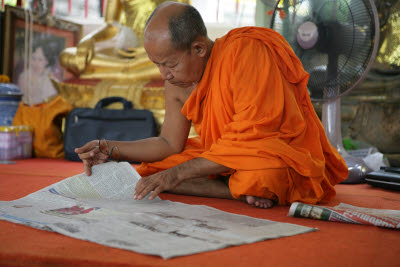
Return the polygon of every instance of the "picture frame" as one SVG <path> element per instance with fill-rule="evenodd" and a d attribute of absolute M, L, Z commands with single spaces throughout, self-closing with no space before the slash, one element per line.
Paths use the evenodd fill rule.
<path fill-rule="evenodd" d="M 5 28 L 4 30 L 5 12 L 1 10 L 0 11 L 0 59 L 3 59 L 4 48 L 4 42 Z M 0 64 L 0 74 L 3 74 L 3 65 L 1 61 Z"/>
<path fill-rule="evenodd" d="M 59 80 L 61 81 L 72 77 L 72 75 L 62 68 L 59 63 L 58 57 L 62 50 L 68 47 L 76 46 L 81 38 L 82 32 L 82 25 L 72 22 L 51 16 L 50 14 L 40 16 L 36 13 L 19 7 L 5 6 L 4 35 L 3 62 L 3 73 L 10 77 L 11 82 L 19 86 L 24 95 L 23 102 L 31 105 L 41 103 L 56 93 L 50 79 Z"/>

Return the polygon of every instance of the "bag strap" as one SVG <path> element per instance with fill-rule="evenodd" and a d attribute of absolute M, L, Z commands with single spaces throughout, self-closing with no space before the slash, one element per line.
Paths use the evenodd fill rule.
<path fill-rule="evenodd" d="M 114 96 L 115 97 L 109 97 L 99 100 L 95 107 L 95 109 L 100 109 L 105 107 L 113 103 L 120 102 L 123 104 L 124 111 L 125 110 L 134 108 L 133 107 L 132 102 L 127 100 L 126 99 L 122 97 L 118 97 Z"/>

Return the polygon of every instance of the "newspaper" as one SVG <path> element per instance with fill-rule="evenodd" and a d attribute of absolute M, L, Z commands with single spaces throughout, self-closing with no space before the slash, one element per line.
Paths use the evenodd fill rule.
<path fill-rule="evenodd" d="M 296 202 L 291 205 L 288 216 L 301 217 L 330 221 L 343 222 L 358 224 L 372 225 L 382 227 L 389 228 L 400 229 L 400 210 L 375 209 L 358 207 L 342 203 L 340 205 L 333 207 L 326 207 L 311 205 Z"/>
<path fill-rule="evenodd" d="M 83 173 L 69 178 L 40 190 L 25 197 L 14 201 L 0 201 L 0 219 L 37 228 L 56 232 L 79 239 L 86 240 L 113 247 L 169 258 L 223 248 L 229 246 L 249 243 L 315 231 L 317 229 L 291 224 L 277 222 L 224 212 L 213 208 L 201 205 L 190 205 L 166 200 L 162 200 L 158 197 L 152 200 L 146 198 L 142 200 L 133 200 L 134 187 L 141 177 L 128 162 L 110 162 L 92 167 L 92 176 L 87 176 Z"/>

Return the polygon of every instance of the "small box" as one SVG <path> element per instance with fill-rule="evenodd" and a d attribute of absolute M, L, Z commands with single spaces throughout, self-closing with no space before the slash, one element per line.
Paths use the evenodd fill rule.
<path fill-rule="evenodd" d="M 32 158 L 32 129 L 30 126 L 23 125 L 19 126 L 0 126 L 0 160 L 21 159 L 28 158 Z"/>
<path fill-rule="evenodd" d="M 7 83 L 0 83 L 0 126 L 7 126 L 12 125 L 13 119 L 15 115 L 17 110 L 23 94 L 19 88 L 15 84 Z"/>

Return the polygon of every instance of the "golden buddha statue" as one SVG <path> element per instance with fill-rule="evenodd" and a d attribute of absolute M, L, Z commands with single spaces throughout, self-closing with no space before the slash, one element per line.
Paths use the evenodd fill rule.
<path fill-rule="evenodd" d="M 149 80 L 160 79 L 161 77 L 157 68 L 148 58 L 146 53 L 142 45 L 142 38 L 146 20 L 150 15 L 156 6 L 166 0 L 108 0 L 106 5 L 105 18 L 106 25 L 82 38 L 77 47 L 66 48 L 59 56 L 60 65 L 69 71 L 83 79 L 88 79 Z M 114 47 L 107 48 L 96 51 L 96 44 L 113 38 L 117 37 Z M 178 2 L 190 2 L 187 0 L 182 0 Z"/>
<path fill-rule="evenodd" d="M 164 122 L 165 110 L 164 90 L 159 71 L 156 65 L 150 61 L 143 47 L 143 33 L 146 21 L 155 8 L 166 0 L 107 0 L 105 15 L 106 25 L 83 37 L 76 47 L 66 48 L 59 56 L 60 65 L 80 78 L 76 82 L 74 78 L 72 83 L 65 81 L 52 81 L 59 94 L 65 98 L 75 107 L 94 107 L 98 100 L 110 96 L 120 96 L 132 102 L 134 107 L 138 109 L 148 109 L 152 111 L 159 127 Z M 118 108 L 120 103 L 114 103 L 109 108 Z M 104 43 L 108 43 L 108 39 L 112 46 L 104 48 Z M 190 3 L 190 0 L 178 0 L 178 2 Z M 192 126 L 191 136 L 197 135 Z M 98 81 L 93 85 L 91 81 Z"/>

